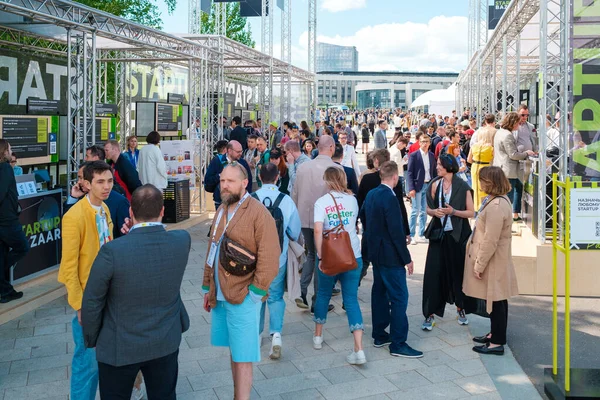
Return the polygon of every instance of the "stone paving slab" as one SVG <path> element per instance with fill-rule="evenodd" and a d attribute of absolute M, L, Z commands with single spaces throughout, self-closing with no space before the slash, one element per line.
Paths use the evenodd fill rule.
<path fill-rule="evenodd" d="M 469 327 L 457 325 L 454 307 L 447 307 L 445 317 L 437 319 L 433 332 L 421 332 L 421 292 L 426 246 L 420 244 L 409 248 L 415 261 L 415 275 L 408 278 L 409 298 L 409 344 L 425 352 L 425 357 L 416 360 L 391 357 L 387 348 L 372 348 L 370 300 L 372 278 L 371 271 L 358 291 L 365 325 L 363 343 L 368 363 L 362 366 L 349 366 L 345 359 L 353 344 L 345 313 L 341 308 L 341 296 L 331 298 L 336 310 L 328 315 L 322 351 L 312 349 L 312 333 L 314 326 L 311 315 L 288 300 L 283 335 L 282 357 L 278 362 L 268 359 L 270 340 L 263 337 L 261 349 L 262 361 L 255 365 L 252 399 L 404 399 L 467 399 L 493 400 L 502 398 L 511 400 L 540 398 L 510 352 L 505 356 L 485 360 L 472 351 L 472 334 L 483 334 L 490 321 L 473 318 Z M 69 391 L 70 364 L 73 348 L 71 333 L 73 312 L 62 297 L 0 326 L 0 400 L 43 399 L 67 400 Z M 203 310 L 201 284 L 209 221 L 189 228 L 193 238 L 193 252 L 182 285 L 182 295 L 191 320 L 190 330 L 183 335 L 179 359 L 178 400 L 232 399 L 233 390 L 228 349 L 210 347 L 210 315 Z M 514 384 L 519 390 L 509 390 Z"/>

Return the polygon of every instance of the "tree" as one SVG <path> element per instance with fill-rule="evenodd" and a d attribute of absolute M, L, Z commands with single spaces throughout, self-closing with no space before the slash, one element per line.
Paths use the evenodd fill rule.
<path fill-rule="evenodd" d="M 122 17 L 146 26 L 159 29 L 162 27 L 162 22 L 158 8 L 155 0 L 113 0 L 109 1 L 101 0 L 79 0 L 79 3 L 107 12 L 119 17 Z M 167 6 L 169 14 L 172 14 L 176 6 L 177 0 L 164 0 Z"/>
<path fill-rule="evenodd" d="M 221 3 L 226 5 L 226 36 L 231 39 L 253 48 L 255 47 L 255 42 L 252 38 L 252 33 L 250 25 L 246 23 L 248 18 L 240 16 L 240 3 Z M 211 14 L 202 13 L 201 18 L 201 34 L 215 34 L 215 24 L 214 17 L 216 10 L 216 4 L 213 3 L 211 10 Z"/>

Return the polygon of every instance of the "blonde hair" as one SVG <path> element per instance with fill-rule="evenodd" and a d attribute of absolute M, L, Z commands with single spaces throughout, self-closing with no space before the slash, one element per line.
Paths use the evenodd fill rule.
<path fill-rule="evenodd" d="M 324 173 L 323 178 L 329 190 L 342 193 L 351 194 L 351 191 L 347 189 L 347 178 L 345 173 L 342 169 L 334 167 L 328 167 Z"/>
<path fill-rule="evenodd" d="M 489 127 L 485 127 L 479 129 L 477 140 L 477 143 L 481 145 L 488 145 L 493 146 L 494 138 L 496 133 L 496 129 L 494 128 Z"/>

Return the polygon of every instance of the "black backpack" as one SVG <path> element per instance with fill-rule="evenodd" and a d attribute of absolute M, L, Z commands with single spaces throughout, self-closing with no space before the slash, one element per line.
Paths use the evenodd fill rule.
<path fill-rule="evenodd" d="M 275 221 L 276 226 L 279 239 L 280 248 L 283 250 L 284 226 L 284 217 L 282 212 L 279 206 L 285 196 L 285 193 L 280 193 L 273 204 L 272 200 L 268 196 L 261 202 L 267 209 Z M 251 196 L 257 200 L 260 201 L 260 200 L 256 194 L 252 192 Z M 268 199 L 269 204 L 265 203 Z"/>

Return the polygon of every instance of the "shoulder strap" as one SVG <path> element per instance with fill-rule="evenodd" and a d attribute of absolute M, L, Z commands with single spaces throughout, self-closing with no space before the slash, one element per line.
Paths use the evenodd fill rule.
<path fill-rule="evenodd" d="M 340 220 L 340 225 L 338 225 L 342 227 L 344 226 L 343 221 L 341 217 L 341 215 L 336 201 L 335 198 L 331 192 L 329 193 L 332 198 L 338 214 L 339 222 Z"/>
<path fill-rule="evenodd" d="M 280 193 L 276 199 L 275 204 L 274 202 L 273 208 L 278 208 L 280 204 L 283 200 L 285 198 L 285 194 L 284 193 Z"/>
<path fill-rule="evenodd" d="M 256 193 L 251 193 L 250 196 L 254 198 L 259 201 L 260 201 L 260 200 Z"/>

